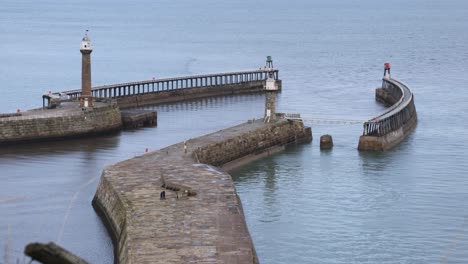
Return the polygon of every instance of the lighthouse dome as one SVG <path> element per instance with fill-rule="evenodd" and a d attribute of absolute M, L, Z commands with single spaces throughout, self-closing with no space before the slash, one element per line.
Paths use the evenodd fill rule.
<path fill-rule="evenodd" d="M 80 50 L 87 51 L 92 51 L 92 46 L 88 36 L 87 33 L 87 31 L 85 35 L 83 38 L 81 43 Z"/>

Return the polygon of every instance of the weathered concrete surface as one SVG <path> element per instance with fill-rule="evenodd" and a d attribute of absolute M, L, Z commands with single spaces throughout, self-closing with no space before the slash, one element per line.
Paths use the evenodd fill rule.
<path fill-rule="evenodd" d="M 382 137 L 368 136 L 361 136 L 359 140 L 359 145 L 358 149 L 361 150 L 386 151 L 396 146 L 402 141 L 415 129 L 417 122 L 417 115 L 415 114 L 412 118 L 399 129 L 396 131 L 391 132 Z"/>
<path fill-rule="evenodd" d="M 322 135 L 320 138 L 320 149 L 327 150 L 327 149 L 331 149 L 333 147 L 333 143 L 332 136 L 330 135 Z"/>
<path fill-rule="evenodd" d="M 22 112 L 20 116 L 16 116 L 0 117 L 0 144 L 11 143 L 25 141 L 43 140 L 54 138 L 64 138 L 103 133 L 118 130 L 122 127 L 122 122 L 120 112 L 117 106 L 103 103 L 96 103 L 94 108 L 89 108 L 83 111 L 75 102 L 56 109 L 39 109 Z"/>
<path fill-rule="evenodd" d="M 113 237 L 116 256 L 115 260 L 119 263 L 259 263 L 245 222 L 242 206 L 230 175 L 206 163 L 219 166 L 249 155 L 260 155 L 274 147 L 298 141 L 311 141 L 311 129 L 305 129 L 302 122 L 293 122 L 282 120 L 268 124 L 259 121 L 246 123 L 187 141 L 187 153 L 183 150 L 185 144 L 181 143 L 107 167 L 103 172 L 99 186 L 93 201 L 93 205 L 106 222 Z M 177 187 L 181 191 L 175 192 L 162 188 L 163 183 Z M 164 189 L 166 193 L 166 200 L 160 200 L 160 193 Z M 187 196 L 183 190 L 189 190 L 194 196 Z"/>
<path fill-rule="evenodd" d="M 156 126 L 157 124 L 157 112 L 155 111 L 141 110 L 123 110 L 121 112 L 123 127 L 128 129 L 131 128 L 136 128 L 146 126 Z"/>
<path fill-rule="evenodd" d="M 393 95 L 390 93 L 385 89 L 381 88 L 377 88 L 375 91 L 375 100 L 387 106 L 391 106 L 398 102 L 400 99 L 402 95 L 402 94 L 396 95 L 398 96 Z"/>
<path fill-rule="evenodd" d="M 211 86 L 186 89 L 179 89 L 134 95 L 129 95 L 116 98 L 118 105 L 121 109 L 140 106 L 164 103 L 170 103 L 207 97 L 254 93 L 258 93 L 263 92 L 264 81 L 254 81 L 254 82 L 235 84 Z M 280 87 L 281 87 L 281 81 L 277 81 Z"/>

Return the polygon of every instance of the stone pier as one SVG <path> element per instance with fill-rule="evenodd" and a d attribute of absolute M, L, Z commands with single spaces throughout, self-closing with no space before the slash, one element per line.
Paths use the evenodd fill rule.
<path fill-rule="evenodd" d="M 100 134 L 121 130 L 122 126 L 122 120 L 120 111 L 116 104 L 103 103 L 95 102 L 94 107 L 82 108 L 77 103 L 65 103 L 55 109 L 35 109 L 19 113 L 6 115 L 0 115 L 0 144 L 13 144 L 13 143 L 78 137 Z"/>
<path fill-rule="evenodd" d="M 389 106 L 384 112 L 364 123 L 363 135 L 359 139 L 358 149 L 365 151 L 384 151 L 392 148 L 408 137 L 415 128 L 417 123 L 417 114 L 414 99 L 414 95 L 407 85 L 397 80 L 390 77 L 390 64 L 385 62 L 385 70 L 381 88 L 376 89 L 376 100 Z"/>
<path fill-rule="evenodd" d="M 115 164 L 104 169 L 99 186 L 92 204 L 106 223 L 113 239 L 117 263 L 259 263 L 247 228 L 241 203 L 230 175 L 217 167 L 237 162 L 256 159 L 294 142 L 309 142 L 312 138 L 311 128 L 305 128 L 301 121 L 290 121 L 282 119 L 272 123 L 265 123 L 260 119 L 223 130 L 168 147 L 145 155 Z M 164 190 L 166 199 L 160 198 Z"/>

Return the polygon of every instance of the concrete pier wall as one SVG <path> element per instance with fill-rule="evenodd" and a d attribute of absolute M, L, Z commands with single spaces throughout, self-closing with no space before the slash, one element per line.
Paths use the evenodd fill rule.
<path fill-rule="evenodd" d="M 116 106 L 108 105 L 85 111 L 82 111 L 80 107 L 75 110 L 33 110 L 25 112 L 20 116 L 13 116 L 0 118 L 0 144 L 5 144 L 17 142 L 44 140 L 54 138 L 66 138 L 86 135 L 103 133 L 118 130 L 122 127 L 122 122 L 120 112 Z"/>
<path fill-rule="evenodd" d="M 414 129 L 417 123 L 417 114 L 414 102 L 414 96 L 407 86 L 398 81 L 383 79 L 383 88 L 376 89 L 376 100 L 386 105 L 390 106 L 388 111 L 380 116 L 375 118 L 375 122 L 367 122 L 364 126 L 364 135 L 360 136 L 358 149 L 366 151 L 384 151 L 393 148 L 406 138 Z"/>
<path fill-rule="evenodd" d="M 132 107 L 156 104 L 165 103 L 170 103 L 207 97 L 229 95 L 256 93 L 263 92 L 264 81 L 254 81 L 246 83 L 221 85 L 193 88 L 179 89 L 134 95 L 127 95 L 120 97 L 116 97 L 119 107 L 123 109 Z M 281 87 L 281 81 L 278 79 L 279 86 Z"/>
<path fill-rule="evenodd" d="M 383 151 L 388 150 L 396 146 L 408 136 L 414 129 L 416 127 L 417 119 L 416 115 L 411 118 L 408 122 L 397 130 L 389 133 L 381 137 L 369 136 L 361 136 L 359 140 L 359 150 Z"/>
<path fill-rule="evenodd" d="M 219 167 L 231 162 L 250 156 L 254 156 L 259 155 L 273 147 L 283 146 L 289 144 L 287 143 L 302 141 L 311 141 L 312 132 L 304 127 L 302 122 L 284 121 L 278 123 L 281 125 L 267 126 L 267 125 L 261 129 L 246 132 L 234 137 L 229 138 L 222 141 L 210 143 L 195 150 L 194 154 L 200 163 L 208 164 Z"/>
<path fill-rule="evenodd" d="M 245 220 L 241 203 L 230 175 L 214 166 L 218 166 L 241 159 L 250 155 L 250 161 L 276 147 L 295 142 L 310 141 L 312 137 L 311 130 L 304 127 L 302 122 L 282 120 L 265 125 L 261 120 L 246 123 L 187 141 L 185 151 L 183 142 L 148 154 L 118 163 L 104 169 L 99 186 L 93 201 L 94 207 L 106 223 L 114 241 L 116 263 L 259 263 Z M 160 200 L 160 194 L 164 190 L 166 198 Z"/>

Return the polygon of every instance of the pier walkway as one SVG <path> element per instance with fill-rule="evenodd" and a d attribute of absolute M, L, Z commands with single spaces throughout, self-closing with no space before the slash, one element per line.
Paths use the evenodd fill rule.
<path fill-rule="evenodd" d="M 259 263 L 245 220 L 241 203 L 230 175 L 214 166 L 233 165 L 236 161 L 241 163 L 264 156 L 289 143 L 298 142 L 310 142 L 312 136 L 310 128 L 305 128 L 301 122 L 282 119 L 272 123 L 265 123 L 259 119 L 171 146 L 148 154 L 115 164 L 104 169 L 99 186 L 93 201 L 93 205 L 106 222 L 114 242 L 116 263 Z M 166 199 L 161 199 L 161 194 L 164 190 Z"/>
<path fill-rule="evenodd" d="M 387 108 L 384 112 L 369 120 L 364 123 L 364 128 L 363 135 L 376 136 L 383 136 L 391 132 L 399 129 L 412 115 L 415 111 L 413 95 L 408 86 L 397 80 L 393 79 L 385 79 L 384 77 L 382 89 L 387 91 L 389 99 L 377 99 L 391 105 L 391 107 Z"/>
<path fill-rule="evenodd" d="M 400 81 L 387 77 L 383 77 L 382 88 L 376 89 L 376 100 L 391 106 L 382 113 L 365 122 L 363 126 L 363 134 L 360 138 L 358 148 L 360 150 L 387 150 L 393 147 L 405 139 L 416 126 L 417 118 L 416 108 L 414 102 L 414 96 L 408 86 Z"/>

